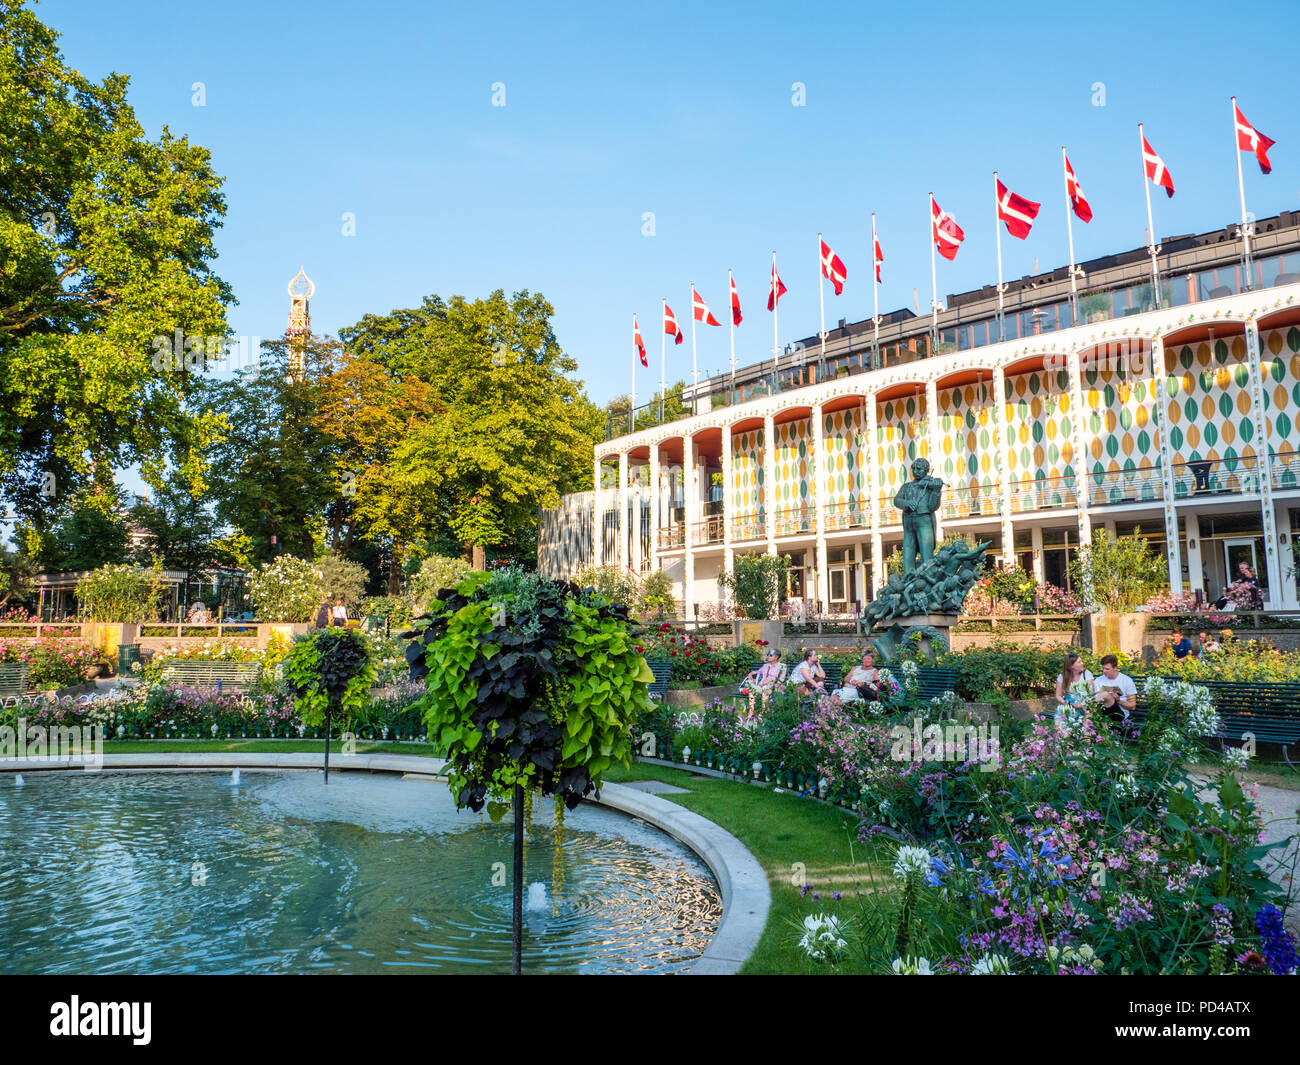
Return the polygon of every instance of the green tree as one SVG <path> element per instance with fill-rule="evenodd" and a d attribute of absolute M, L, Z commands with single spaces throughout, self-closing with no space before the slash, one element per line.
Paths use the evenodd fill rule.
<path fill-rule="evenodd" d="M 195 391 L 194 374 L 156 370 L 155 338 L 172 338 L 178 329 L 190 336 L 223 338 L 231 290 L 209 267 L 224 203 L 207 150 L 163 128 L 155 140 L 146 136 L 127 100 L 128 78 L 113 73 L 97 84 L 66 65 L 57 48 L 57 35 L 21 4 L 0 0 L 0 491 L 39 532 L 51 525 L 50 488 L 61 498 L 94 483 L 111 486 L 114 468 L 138 461 L 153 484 L 169 461 L 198 476 L 197 455 L 205 427 L 187 402 Z"/>
<path fill-rule="evenodd" d="M 188 481 L 177 471 L 172 471 L 148 501 L 139 496 L 129 514 L 130 521 L 145 534 L 135 549 L 135 561 L 140 562 L 159 557 L 164 568 L 182 571 L 186 574 L 181 609 L 184 614 L 189 608 L 189 585 L 193 577 L 213 568 L 234 566 L 237 562 L 224 542 L 224 530 L 208 502 L 196 495 Z"/>
<path fill-rule="evenodd" d="M 790 556 L 771 556 L 764 554 L 738 554 L 734 559 L 732 572 L 719 574 L 718 585 L 731 594 L 740 616 L 755 619 L 770 619 L 776 617 L 780 604 L 786 600 L 786 580 L 790 564 Z"/>
<path fill-rule="evenodd" d="M 49 533 L 42 537 L 39 562 L 42 568 L 50 572 L 93 570 L 105 565 L 118 564 L 126 561 L 128 533 L 126 523 L 120 512 L 120 494 L 114 485 L 113 491 L 96 495 L 88 494 L 80 496 Z"/>
<path fill-rule="evenodd" d="M 593 443 L 604 435 L 605 414 L 582 395 L 580 383 L 571 377 L 577 363 L 560 348 L 551 323 L 552 307 L 542 296 L 520 291 L 508 299 L 500 289 L 484 300 L 428 296 L 419 308 L 366 318 L 339 334 L 351 353 L 377 361 L 398 379 L 417 378 L 431 386 L 437 414 L 413 426 L 393 451 L 382 496 L 402 500 L 426 518 L 430 540 L 449 533 L 477 568 L 482 568 L 488 547 L 498 556 L 535 562 L 538 509 L 557 505 L 560 495 L 590 487 Z M 370 517 L 374 529 L 400 538 L 410 530 L 394 528 L 375 507 Z"/>
<path fill-rule="evenodd" d="M 325 599 L 331 603 L 336 599 L 341 599 L 350 612 L 355 610 L 363 598 L 370 576 L 362 565 L 344 558 L 336 552 L 329 552 L 316 560 L 316 566 L 321 572 L 321 588 Z"/>
<path fill-rule="evenodd" d="M 1168 571 L 1166 561 L 1152 549 L 1148 540 L 1140 535 L 1140 527 L 1132 537 L 1117 537 L 1105 530 L 1094 530 L 1092 544 L 1083 546 L 1071 561 L 1070 568 L 1077 587 L 1084 591 L 1092 589 L 1092 602 L 1084 602 L 1089 609 L 1120 613 L 1127 612 L 1142 604 L 1152 595 L 1168 587 Z"/>

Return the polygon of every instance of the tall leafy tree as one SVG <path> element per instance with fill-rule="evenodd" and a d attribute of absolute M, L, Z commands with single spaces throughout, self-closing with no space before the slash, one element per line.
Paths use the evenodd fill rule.
<path fill-rule="evenodd" d="M 155 140 L 146 136 L 127 100 L 128 78 L 115 73 L 96 84 L 65 64 L 57 48 L 57 35 L 22 4 L 0 0 L 0 490 L 37 529 L 50 527 L 58 502 L 93 481 L 105 489 L 112 483 L 114 468 L 138 462 L 154 484 L 170 462 L 197 478 L 203 426 L 186 402 L 195 390 L 191 375 L 157 369 L 157 338 L 185 335 L 218 338 L 226 333 L 225 309 L 233 301 L 229 286 L 211 271 L 214 231 L 224 213 L 221 183 L 206 150 L 163 129 Z"/>
<path fill-rule="evenodd" d="M 431 387 L 438 413 L 413 426 L 393 450 L 384 486 L 389 498 L 404 498 L 429 522 L 429 540 L 449 534 L 479 568 L 489 547 L 499 556 L 534 560 L 539 507 L 556 505 L 561 494 L 591 486 L 591 445 L 604 431 L 606 413 L 589 402 L 572 376 L 577 363 L 560 348 L 551 323 L 552 307 L 541 295 L 523 291 L 507 298 L 500 289 L 485 299 L 427 297 L 419 308 L 366 317 L 339 336 L 351 352 L 382 364 L 398 380 L 417 378 Z"/>
<path fill-rule="evenodd" d="M 149 500 L 138 498 L 129 515 L 131 522 L 145 534 L 134 551 L 136 562 L 146 565 L 158 558 L 164 568 L 182 571 L 186 574 L 183 608 L 188 608 L 188 590 L 193 577 L 215 566 L 231 566 L 235 561 L 223 542 L 224 531 L 211 506 L 178 471 L 173 471 Z"/>

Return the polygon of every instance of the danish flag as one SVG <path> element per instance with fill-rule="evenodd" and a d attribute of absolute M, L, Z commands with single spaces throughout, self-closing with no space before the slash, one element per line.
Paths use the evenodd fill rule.
<path fill-rule="evenodd" d="M 997 202 L 997 217 L 1005 223 L 1010 234 L 1020 239 L 1027 238 L 1034 220 L 1039 212 L 1041 204 L 1029 200 L 1010 191 L 995 175 Z"/>
<path fill-rule="evenodd" d="M 648 368 L 647 354 L 635 315 L 634 316 L 634 344 L 639 356 L 642 366 Z"/>
<path fill-rule="evenodd" d="M 1174 186 L 1170 172 L 1159 155 L 1152 148 L 1143 133 L 1141 137 L 1144 162 L 1146 176 L 1154 183 L 1165 188 L 1168 197 L 1172 198 L 1174 194 Z"/>
<path fill-rule="evenodd" d="M 766 308 L 770 311 L 775 311 L 780 297 L 788 292 L 787 288 L 781 280 L 778 274 L 774 258 L 772 269 L 768 302 Z"/>
<path fill-rule="evenodd" d="M 734 277 L 730 277 L 730 300 L 733 325 L 741 325 L 742 319 L 741 308 L 737 289 L 734 281 Z"/>
<path fill-rule="evenodd" d="M 703 299 L 692 285 L 693 312 L 694 320 L 713 326 L 720 326 L 720 322 L 714 317 Z"/>
<path fill-rule="evenodd" d="M 1256 158 L 1262 173 L 1266 175 L 1271 172 L 1271 165 L 1267 157 L 1267 152 L 1276 142 L 1261 133 L 1249 124 L 1249 123 L 1232 97 L 1238 150 L 1252 152 Z"/>
<path fill-rule="evenodd" d="M 675 344 L 681 345 L 684 340 L 684 336 L 677 323 L 674 314 L 665 301 L 663 305 L 664 309 L 663 330 L 666 335 L 671 335 L 675 337 Z"/>
<path fill-rule="evenodd" d="M 1065 156 L 1065 172 L 1067 191 L 1074 213 L 1082 222 L 1087 223 L 1092 219 L 1093 214 L 1089 204 L 1079 185 L 1068 156 Z"/>
<path fill-rule="evenodd" d="M 881 282 L 881 267 L 884 259 L 880 244 L 877 237 L 873 236 L 873 242 L 874 248 L 873 253 L 875 276 L 876 282 Z"/>
<path fill-rule="evenodd" d="M 843 262 L 833 251 L 819 233 L 819 244 L 821 268 L 821 276 L 832 281 L 836 296 L 842 294 L 844 282 L 846 278 L 846 268 Z"/>
<path fill-rule="evenodd" d="M 954 259 L 964 239 L 964 232 L 957 224 L 951 215 L 941 209 L 931 194 L 932 219 L 932 239 L 939 253 L 950 261 Z"/>

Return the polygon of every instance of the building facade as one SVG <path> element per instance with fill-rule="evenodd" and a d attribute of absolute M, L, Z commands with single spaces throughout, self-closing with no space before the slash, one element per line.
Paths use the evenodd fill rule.
<path fill-rule="evenodd" d="M 557 576 L 589 563 L 668 572 L 689 617 L 720 598 L 717 578 L 741 551 L 790 555 L 795 594 L 828 611 L 858 611 L 885 580 L 885 560 L 903 536 L 893 499 L 913 459 L 924 456 L 944 483 L 939 536 L 954 530 L 993 542 L 992 553 L 1050 583 L 1069 587 L 1069 558 L 1101 527 L 1123 536 L 1139 530 L 1163 551 L 1174 588 L 1216 599 L 1243 561 L 1256 571 L 1270 609 L 1298 609 L 1295 540 L 1300 528 L 1300 214 L 1258 222 L 1248 267 L 1230 230 L 1163 241 L 1160 292 L 1152 292 L 1146 249 L 1084 264 L 1080 296 L 1073 300 L 1068 270 L 1021 279 L 1007 295 L 1008 315 L 999 322 L 992 288 L 950 297 L 934 337 L 929 319 L 894 311 L 876 339 L 876 322 L 845 324 L 829 336 L 792 345 L 780 358 L 686 389 L 687 414 L 659 425 L 656 410 L 643 409 L 615 426 L 594 452 L 594 492 L 567 497 L 562 508 L 543 514 L 538 563 Z"/>

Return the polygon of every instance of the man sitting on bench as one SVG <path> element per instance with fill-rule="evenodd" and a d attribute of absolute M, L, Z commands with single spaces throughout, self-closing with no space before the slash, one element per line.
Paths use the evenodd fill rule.
<path fill-rule="evenodd" d="M 1118 723 L 1122 723 L 1128 719 L 1131 712 L 1136 707 L 1137 689 L 1135 682 L 1128 676 L 1119 671 L 1117 655 L 1107 653 L 1101 660 L 1102 675 L 1094 679 L 1094 689 L 1106 716 Z"/>

